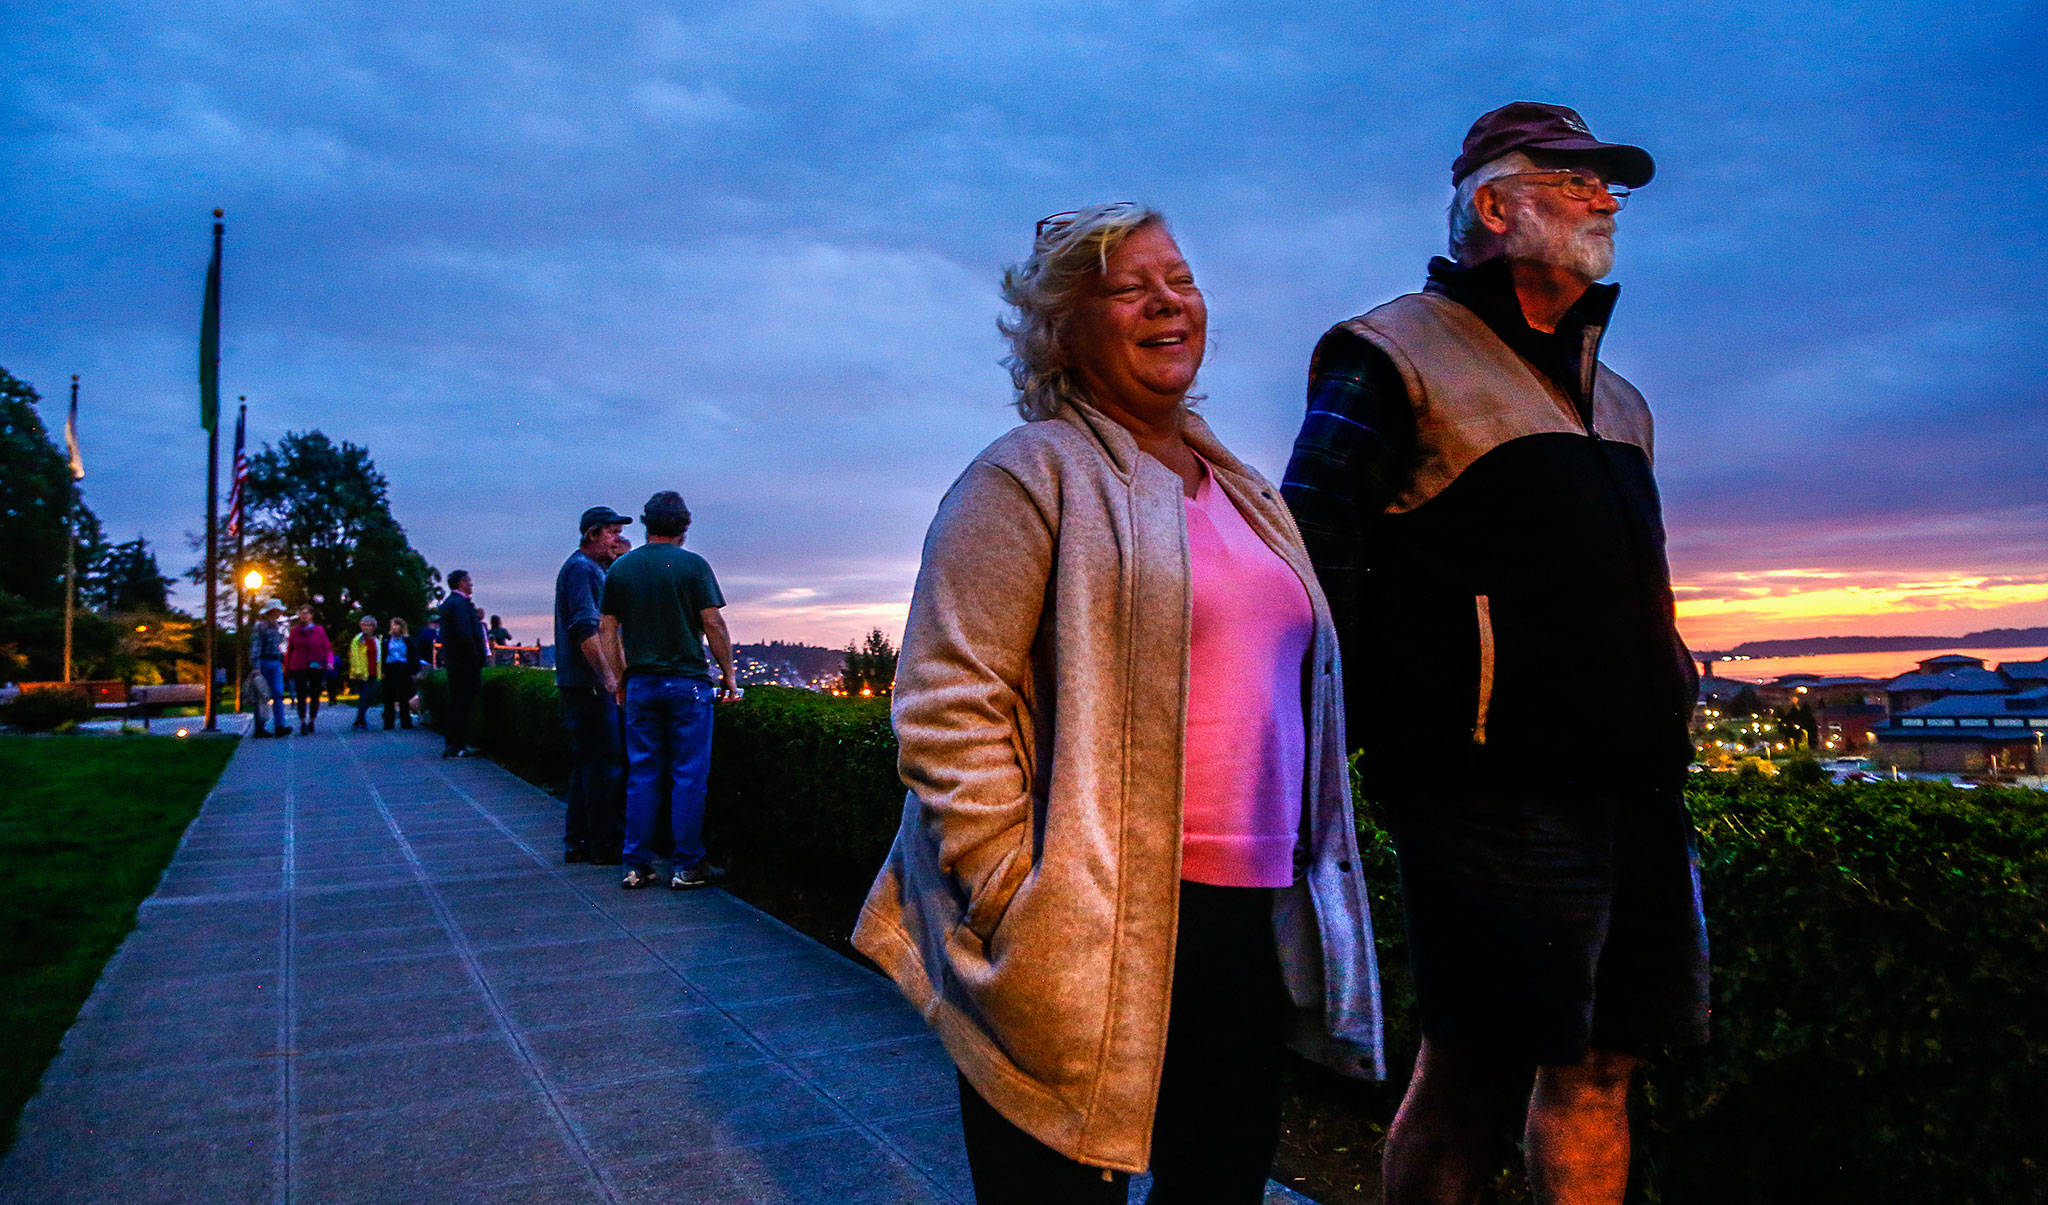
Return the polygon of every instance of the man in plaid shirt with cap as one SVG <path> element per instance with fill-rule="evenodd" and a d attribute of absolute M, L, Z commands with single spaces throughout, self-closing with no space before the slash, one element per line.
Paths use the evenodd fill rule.
<path fill-rule="evenodd" d="M 1520 101 L 1480 117 L 1452 168 L 1449 257 L 1432 261 L 1425 287 L 1329 330 L 1312 357 L 1307 412 L 1284 485 L 1335 613 L 1347 669 L 1348 730 L 1361 748 L 1365 790 L 1384 807 L 1398 852 L 1424 1044 L 1386 1145 L 1386 1199 L 1392 1203 L 1469 1201 L 1499 1164 L 1493 1141 L 1509 1117 L 1523 1119 L 1531 1184 L 1539 1201 L 1621 1201 L 1630 1160 L 1626 1100 L 1633 1070 L 1648 1053 L 1707 1040 L 1707 957 L 1692 831 L 1679 790 L 1692 754 L 1687 726 L 1698 683 L 1675 623 L 1645 400 L 1598 357 L 1619 289 L 1609 283 L 1617 211 L 1655 172 L 1647 151 L 1597 140 L 1572 109 Z M 1612 739 L 1596 757 L 1558 748 L 1559 721 L 1597 715 Z"/>

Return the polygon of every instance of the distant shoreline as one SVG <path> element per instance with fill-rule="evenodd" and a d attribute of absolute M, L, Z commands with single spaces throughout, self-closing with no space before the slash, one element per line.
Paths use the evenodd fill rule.
<path fill-rule="evenodd" d="M 1959 648 L 1985 649 L 2048 646 L 2048 627 L 1991 629 L 1957 637 L 1935 636 L 1836 636 L 1748 641 L 1725 651 L 1696 651 L 1695 660 L 1717 660 L 1732 657 L 1756 659 Z"/>

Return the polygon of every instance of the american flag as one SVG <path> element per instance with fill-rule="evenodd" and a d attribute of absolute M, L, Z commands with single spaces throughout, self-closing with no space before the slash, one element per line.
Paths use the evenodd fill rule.
<path fill-rule="evenodd" d="M 231 482 L 227 521 L 227 533 L 230 539 L 240 538 L 244 489 L 247 473 L 247 465 L 245 455 L 245 439 L 246 405 L 242 405 L 238 413 L 231 472 Z"/>

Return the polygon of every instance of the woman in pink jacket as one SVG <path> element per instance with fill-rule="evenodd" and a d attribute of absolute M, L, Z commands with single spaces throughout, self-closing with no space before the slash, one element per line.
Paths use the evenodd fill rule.
<path fill-rule="evenodd" d="M 295 687 L 296 703 L 302 734 L 313 733 L 319 709 L 321 692 L 325 689 L 328 675 L 334 664 L 334 652 L 327 633 L 315 621 L 313 609 L 310 605 L 301 605 L 289 634 L 283 664 Z"/>

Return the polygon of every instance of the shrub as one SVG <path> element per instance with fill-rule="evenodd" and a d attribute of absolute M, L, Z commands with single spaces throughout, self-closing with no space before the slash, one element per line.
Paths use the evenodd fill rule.
<path fill-rule="evenodd" d="M 1638 1199 L 1665 1201 L 2029 1200 L 2042 1174 L 2037 1122 L 2048 1110 L 2048 916 L 2048 798 L 2037 792 L 1910 783 L 1822 785 L 1796 765 L 1789 773 L 1699 776 L 1690 787 L 1714 959 L 1714 1043 L 1652 1061 L 1639 1096 Z M 902 796 L 885 699 L 844 699 L 758 686 L 742 702 L 718 707 L 710 784 L 710 838 L 723 854 L 819 885 L 818 896 L 849 924 L 862 890 L 882 860 L 899 820 Z M 1394 856 L 1377 807 L 1360 800 L 1359 837 L 1381 956 L 1391 1081 L 1331 1097 L 1386 1120 L 1396 1102 L 1417 1041 Z M 544 670 L 488 669 L 473 730 L 479 745 L 539 782 L 566 778 L 566 745 L 553 686 Z M 430 712 L 445 713 L 445 676 L 430 674 L 420 684 Z"/>
<path fill-rule="evenodd" d="M 48 687 L 23 691 L 5 710 L 4 720 L 25 732 L 44 732 L 91 719 L 95 710 L 90 698 L 81 690 L 58 687 Z"/>
<path fill-rule="evenodd" d="M 2048 1040 L 2039 1023 L 2048 1012 L 2048 797 L 2024 790 L 1960 790 L 1931 783 L 1804 786 L 1719 780 L 1696 784 L 1692 793 L 1714 965 L 1713 1045 L 1654 1064 L 1645 1084 L 1646 1155 L 1665 1201 L 2021 1200 L 2035 1194 L 2041 1173 L 2039 1118 L 2048 1115 Z"/>
<path fill-rule="evenodd" d="M 708 807 L 717 841 L 737 859 L 778 863 L 784 872 L 863 884 L 879 869 L 900 821 L 904 791 L 896 772 L 896 751 L 887 698 L 835 698 L 793 688 L 750 686 L 743 700 L 717 708 Z"/>
<path fill-rule="evenodd" d="M 1801 755 L 1788 760 L 1782 769 L 1786 785 L 1794 787 L 1812 787 L 1826 784 L 1832 781 L 1831 776 L 1812 755 Z"/>
<path fill-rule="evenodd" d="M 778 866 L 780 872 L 843 879 L 849 872 L 871 877 L 886 854 L 900 815 L 903 791 L 895 771 L 895 746 L 886 699 L 841 699 L 792 688 L 755 686 L 740 701 L 717 706 L 707 800 L 708 836 L 723 855 Z M 469 729 L 471 742 L 530 781 L 557 788 L 567 782 L 569 749 L 551 670 L 487 667 Z M 423 705 L 438 728 L 447 708 L 447 675 L 436 670 L 419 680 Z"/>
<path fill-rule="evenodd" d="M 568 780 L 569 748 L 552 670 L 521 667 L 485 667 L 467 733 L 471 744 L 523 777 L 550 788 L 559 788 Z M 423 707 L 432 726 L 440 728 L 445 720 L 448 700 L 447 674 L 438 670 L 422 676 L 418 684 Z"/>

